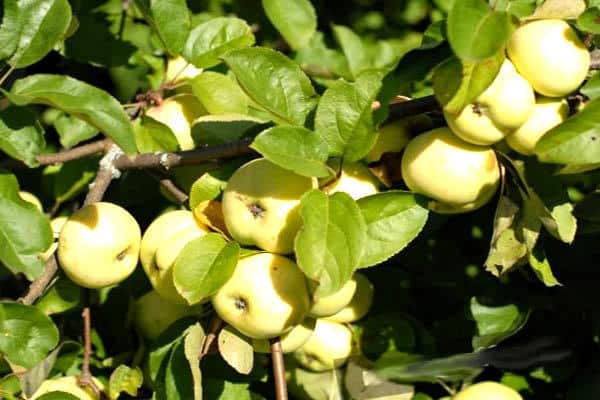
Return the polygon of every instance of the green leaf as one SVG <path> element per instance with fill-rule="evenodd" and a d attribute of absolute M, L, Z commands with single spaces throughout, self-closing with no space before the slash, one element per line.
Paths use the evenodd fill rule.
<path fill-rule="evenodd" d="M 308 42 L 316 31 L 317 25 L 317 17 L 314 8 L 309 0 L 261 0 L 265 13 L 271 22 L 281 34 L 286 41 L 295 50 L 304 47 Z"/>
<path fill-rule="evenodd" d="M 376 98 L 381 87 L 381 75 L 375 71 L 370 71 L 360 76 L 355 83 L 349 83 L 342 80 L 336 82 L 327 89 L 320 100 L 316 113 L 315 122 L 315 131 L 329 145 L 329 156 L 343 156 L 346 161 L 355 161 L 364 158 L 376 141 L 377 132 L 374 126 L 372 114 L 372 103 Z"/>
<path fill-rule="evenodd" d="M 19 188 L 17 180 L 14 175 L 0 171 L 0 261 L 13 273 L 24 273 L 29 280 L 35 279 L 43 271 L 43 264 L 39 254 L 46 251 L 52 242 L 53 236 L 48 217 L 40 212 L 37 207 L 21 199 L 18 194 Z"/>
<path fill-rule="evenodd" d="M 47 74 L 36 74 L 16 81 L 8 95 L 10 100 L 18 105 L 35 104 L 45 104 L 61 109 L 66 112 L 89 123 L 111 138 L 128 154 L 132 154 L 137 151 L 132 127 L 128 117 L 117 100 L 106 92 L 96 87 L 68 76 Z"/>
<path fill-rule="evenodd" d="M 179 150 L 179 142 L 170 127 L 146 115 L 132 123 L 137 147 L 139 151 L 143 153 L 162 152 L 173 152 Z"/>
<path fill-rule="evenodd" d="M 366 241 L 366 224 L 363 216 L 356 202 L 346 193 L 338 192 L 329 197 L 321 191 L 315 189 L 303 195 L 300 205 L 300 214 L 304 224 L 296 235 L 294 247 L 298 265 L 309 278 L 320 282 L 315 295 L 320 296 L 326 296 L 339 290 L 351 277 L 353 272 L 360 264 Z"/>
<path fill-rule="evenodd" d="M 173 274 L 174 284 L 178 291 L 186 300 L 190 304 L 195 304 L 212 295 L 230 278 L 236 266 L 240 249 L 238 244 L 234 242 L 226 242 L 221 235 L 214 233 L 209 233 L 192 241 L 185 246 L 175 261 Z"/>
<path fill-rule="evenodd" d="M 428 218 L 428 210 L 419 204 L 419 198 L 412 193 L 397 191 L 388 191 L 359 199 L 357 203 L 360 208 L 365 220 L 367 231 L 365 249 L 360 262 L 360 267 L 364 268 L 381 263 L 402 250 L 421 232 Z"/>
<path fill-rule="evenodd" d="M 32 368 L 28 369 L 25 373 L 18 375 L 19 382 L 22 393 L 26 398 L 30 398 L 36 391 L 39 387 L 48 377 L 54 368 L 59 354 L 63 346 L 62 342 L 46 357 L 40 362 Z"/>
<path fill-rule="evenodd" d="M 82 304 L 82 288 L 66 278 L 59 278 L 44 294 L 36 303 L 35 307 L 46 315 L 57 314 L 71 310 Z"/>
<path fill-rule="evenodd" d="M 252 346 L 251 340 L 247 338 L 229 326 L 224 327 L 220 332 L 217 338 L 219 353 L 228 364 L 239 373 L 247 375 L 252 371 L 254 362 L 254 350 Z"/>
<path fill-rule="evenodd" d="M 205 173 L 192 184 L 190 191 L 190 198 L 189 203 L 192 210 L 199 204 L 202 202 L 216 199 L 226 187 L 228 178 L 240 167 L 240 162 L 236 160 L 236 161 L 225 163 L 221 168 L 211 171 Z"/>
<path fill-rule="evenodd" d="M 593 100 L 600 97 L 600 74 L 597 73 L 590 78 L 579 91 L 586 96 L 591 100 Z"/>
<path fill-rule="evenodd" d="M 186 59 L 197 67 L 202 68 L 208 68 L 221 63 L 221 57 L 230 51 L 247 47 L 255 44 L 255 39 L 251 29 L 246 22 L 240 19 L 232 17 L 215 17 L 197 26 L 191 31 L 183 50 L 183 55 Z"/>
<path fill-rule="evenodd" d="M 150 346 L 148 358 L 148 374 L 151 382 L 159 382 L 160 374 L 164 372 L 164 368 L 168 362 L 172 350 L 174 346 L 182 341 L 185 336 L 189 331 L 195 322 L 195 318 L 182 318 L 169 326 Z"/>
<path fill-rule="evenodd" d="M 188 333 L 184 339 L 184 353 L 190 368 L 192 377 L 194 400 L 202 400 L 202 376 L 198 361 L 205 341 L 205 333 L 201 325 L 198 323 L 191 327 Z"/>
<path fill-rule="evenodd" d="M 13 55 L 8 61 L 11 66 L 18 68 L 22 68 L 35 63 L 44 57 L 66 34 L 71 22 L 71 9 L 68 0 L 29 0 L 19 2 L 19 24 L 21 29 L 17 47 Z"/>
<path fill-rule="evenodd" d="M 380 379 L 370 368 L 370 362 L 359 358 L 350 359 L 346 368 L 346 376 L 345 378 L 346 388 L 353 399 L 380 399 L 391 398 L 397 400 L 409 400 L 414 399 L 414 387 L 411 385 L 403 385 Z"/>
<path fill-rule="evenodd" d="M 329 175 L 329 170 L 326 164 L 328 156 L 328 148 L 326 143 L 317 135 L 313 132 L 305 128 L 296 126 L 285 125 L 281 125 L 266 130 L 259 134 L 250 146 L 270 161 L 283 168 L 291 170 L 300 175 L 306 176 L 325 177 Z"/>
<path fill-rule="evenodd" d="M 98 129 L 81 119 L 70 116 L 66 114 L 63 114 L 55 120 L 53 124 L 59 136 L 60 142 L 65 148 L 73 147 L 81 142 L 92 138 L 98 134 Z"/>
<path fill-rule="evenodd" d="M 194 394 L 193 376 L 185 352 L 185 347 L 184 340 L 179 340 L 173 347 L 165 369 L 164 381 L 155 392 L 156 400 L 188 400 L 195 399 Z M 195 367 L 199 368 L 199 364 Z"/>
<path fill-rule="evenodd" d="M 0 112 L 0 149 L 13 158 L 21 160 L 29 166 L 34 167 L 38 165 L 36 157 L 44 151 L 46 145 L 44 137 L 44 130 L 40 123 L 37 121 L 36 116 L 32 111 L 25 107 L 20 107 L 10 106 Z"/>
<path fill-rule="evenodd" d="M 294 125 L 303 125 L 308 115 L 316 105 L 316 93 L 309 79 L 296 63 L 276 51 L 261 47 L 250 48 L 232 51 L 223 58 L 235 75 L 245 93 L 258 105 L 266 110 L 276 122 Z"/>
<path fill-rule="evenodd" d="M 534 249 L 529 255 L 529 263 L 531 267 L 536 275 L 545 286 L 550 287 L 556 286 L 560 286 L 561 284 L 557 279 L 553 273 L 551 266 L 547 258 L 544 250 L 542 246 L 538 243 Z"/>
<path fill-rule="evenodd" d="M 116 400 L 122 392 L 124 392 L 131 396 L 137 396 L 138 390 L 141 386 L 143 382 L 143 375 L 141 369 L 138 367 L 132 368 L 122 364 L 117 367 L 111 374 L 109 379 L 108 390 L 109 398 L 112 400 Z"/>
<path fill-rule="evenodd" d="M 470 312 L 475 321 L 477 329 L 477 335 L 473 337 L 472 342 L 474 350 L 479 350 L 493 346 L 513 335 L 521 329 L 527 321 L 530 314 L 530 310 L 524 310 L 517 305 L 513 304 L 509 304 L 500 306 L 489 306 L 479 303 L 477 299 L 473 296 L 470 303 Z"/>
<path fill-rule="evenodd" d="M 585 0 L 546 0 L 541 4 L 539 4 L 535 12 L 531 17 L 534 19 L 577 19 L 586 9 L 586 4 Z"/>
<path fill-rule="evenodd" d="M 295 56 L 295 60 L 301 65 L 303 70 L 314 78 L 329 79 L 340 77 L 347 79 L 352 79 L 346 59 L 341 51 L 332 49 L 327 46 L 325 42 L 325 38 L 323 32 L 316 32 L 311 38 L 309 42 L 302 48 L 298 50 Z"/>
<path fill-rule="evenodd" d="M 455 0 L 448 16 L 447 23 L 447 32 L 448 40 L 454 52 L 463 61 L 476 61 L 491 57 L 502 49 L 514 29 L 510 15 L 505 12 L 497 12 L 492 10 L 485 0 Z"/>
<path fill-rule="evenodd" d="M 53 195 L 57 203 L 63 203 L 73 198 L 88 188 L 88 185 L 95 176 L 98 166 L 98 159 L 94 157 L 92 158 L 84 158 L 70 161 L 54 167 L 47 167 L 54 169 L 52 176 L 53 178 Z"/>
<path fill-rule="evenodd" d="M 19 15 L 19 8 L 17 0 L 3 0 L 3 10 L 2 23 L 0 26 L 0 43 L 3 43 L 0 47 L 0 60 L 3 60 L 11 56 L 17 48 L 20 30 Z"/>
<path fill-rule="evenodd" d="M 366 47 L 363 43 L 360 37 L 349 28 L 341 25 L 333 25 L 332 29 L 333 31 L 334 37 L 340 45 L 342 49 L 350 71 L 353 78 L 355 78 L 362 72 L 373 67 L 372 61 L 369 57 L 368 51 Z"/>
<path fill-rule="evenodd" d="M 78 397 L 66 392 L 58 391 L 53 391 L 36 398 L 38 400 L 80 400 Z"/>
<path fill-rule="evenodd" d="M 578 28 L 583 31 L 592 33 L 596 34 L 600 34 L 600 8 L 596 7 L 593 7 L 586 10 L 583 14 L 579 16 L 576 22 Z"/>
<path fill-rule="evenodd" d="M 236 141 L 244 137 L 252 135 L 261 131 L 264 127 L 264 121 L 249 116 L 236 114 L 229 114 L 225 115 L 206 115 L 196 119 L 192 128 L 192 136 L 196 144 L 213 145 L 223 144 Z"/>
<path fill-rule="evenodd" d="M 600 117 L 600 99 L 596 99 L 589 102 L 584 109 L 573 116 L 544 135 L 536 145 L 535 152 L 539 160 L 543 162 L 573 165 L 596 164 L 600 163 L 600 126 L 596 123 Z"/>
<path fill-rule="evenodd" d="M 0 313 L 4 317 L 0 318 L 0 351 L 8 361 L 28 369 L 33 367 L 44 359 L 52 349 L 57 346 L 59 337 L 58 330 L 52 320 L 34 307 L 11 302 L 0 302 Z"/>
<path fill-rule="evenodd" d="M 211 114 L 247 114 L 248 110 L 248 99 L 237 83 L 228 76 L 215 72 L 209 71 L 205 71 L 190 81 L 191 86 L 194 94 L 200 101 L 206 110 Z"/>
<path fill-rule="evenodd" d="M 183 49 L 191 29 L 191 15 L 187 5 L 186 0 L 150 0 L 149 8 L 149 12 L 153 26 L 159 34 L 159 36 L 169 51 L 174 54 L 179 54 Z"/>

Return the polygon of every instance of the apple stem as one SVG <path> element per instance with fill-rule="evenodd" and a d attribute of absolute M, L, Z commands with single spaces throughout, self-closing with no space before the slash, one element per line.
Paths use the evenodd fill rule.
<path fill-rule="evenodd" d="M 276 395 L 276 400 L 287 400 L 288 398 L 287 388 L 285 376 L 285 366 L 283 354 L 280 339 L 281 338 L 277 337 L 269 340 L 270 344 L 272 360 L 273 375 L 274 379 Z"/>
<path fill-rule="evenodd" d="M 89 303 L 89 298 L 90 294 L 89 289 L 85 289 L 86 304 L 82 313 L 84 337 L 84 349 L 82 369 L 79 381 L 80 386 L 89 388 L 99 397 L 101 392 L 93 380 L 90 371 L 90 359 L 92 351 L 91 340 L 91 313 Z"/>

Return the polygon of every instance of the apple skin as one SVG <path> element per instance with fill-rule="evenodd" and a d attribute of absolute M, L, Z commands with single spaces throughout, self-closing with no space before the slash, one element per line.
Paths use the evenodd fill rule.
<path fill-rule="evenodd" d="M 41 202 L 38 197 L 31 193 L 26 191 L 19 191 L 19 197 L 23 200 L 29 203 L 34 205 L 40 212 L 43 212 L 43 206 Z"/>
<path fill-rule="evenodd" d="M 260 253 L 240 259 L 231 277 L 212 298 L 213 307 L 219 316 L 226 322 L 245 335 L 253 339 L 267 339 L 279 336 L 289 331 L 304 320 L 309 309 L 310 303 L 305 276 L 295 263 L 289 259 L 279 255 L 267 253 Z"/>
<path fill-rule="evenodd" d="M 323 188 L 324 192 L 330 195 L 337 192 L 344 192 L 350 195 L 355 200 L 371 195 L 375 194 L 379 192 L 379 181 L 369 170 L 366 166 L 359 162 L 348 163 L 348 162 L 343 164 L 340 176 L 336 179 L 326 184 Z M 324 178 L 325 182 L 332 178 Z"/>
<path fill-rule="evenodd" d="M 569 114 L 569 106 L 565 99 L 558 99 L 542 97 L 537 100 L 532 114 L 526 122 L 514 132 L 505 138 L 509 147 L 518 152 L 524 155 L 530 155 L 534 154 L 534 150 L 537 143 L 544 135 L 548 131 L 557 126 L 567 119 Z"/>
<path fill-rule="evenodd" d="M 349 323 L 354 322 L 364 317 L 367 313 L 372 305 L 374 293 L 374 286 L 362 273 L 355 273 L 353 278 L 356 282 L 356 290 L 350 302 L 338 312 L 323 319 L 328 321 L 340 323 Z"/>
<path fill-rule="evenodd" d="M 586 77 L 590 66 L 591 58 L 590 54 L 575 32 L 566 21 L 558 19 L 544 19 L 526 23 L 517 29 L 512 35 L 507 44 L 507 53 L 519 72 L 529 81 L 537 92 L 547 97 L 562 97 L 574 91 L 582 84 Z"/>
<path fill-rule="evenodd" d="M 318 186 L 316 178 L 304 177 L 282 168 L 262 157 L 251 161 L 240 167 L 231 177 L 223 193 L 222 200 L 223 217 L 228 230 L 234 239 L 243 245 L 253 245 L 272 253 L 289 254 L 293 252 L 294 238 L 301 225 L 301 218 L 299 214 L 299 205 L 301 196 L 306 192 Z"/>
<path fill-rule="evenodd" d="M 194 120 L 199 117 L 206 114 L 206 112 L 200 102 L 193 95 L 187 94 L 180 94 L 163 100 L 159 105 L 150 108 L 146 111 L 146 115 L 168 126 L 172 131 L 177 139 L 181 150 L 190 150 L 194 148 L 195 144 L 191 134 L 191 126 Z"/>
<path fill-rule="evenodd" d="M 519 393 L 509 387 L 493 381 L 484 381 L 469 386 L 465 389 L 461 391 L 453 397 L 453 400 L 523 400 Z"/>
<path fill-rule="evenodd" d="M 201 316 L 202 308 L 198 306 L 187 306 L 173 303 L 163 298 L 154 289 L 136 300 L 134 304 L 134 324 L 140 334 L 147 339 L 154 340 L 172 324 L 179 319 L 188 316 Z"/>
<path fill-rule="evenodd" d="M 29 400 L 34 400 L 42 396 L 47 393 L 59 391 L 70 394 L 81 400 L 99 400 L 99 397 L 94 394 L 90 389 L 81 388 L 78 383 L 77 377 L 73 376 L 67 376 L 48 380 L 43 382 Z M 105 389 L 104 385 L 97 378 L 92 378 L 97 387 L 102 391 Z"/>
<path fill-rule="evenodd" d="M 445 119 L 453 132 L 463 140 L 478 145 L 488 145 L 498 142 L 525 122 L 533 111 L 535 103 L 535 95 L 531 85 L 518 73 L 513 65 L 509 60 L 505 60 L 498 74 L 490 86 L 472 103 L 468 105 L 457 115 L 444 112 Z"/>
<path fill-rule="evenodd" d="M 187 304 L 186 300 L 179 294 L 174 285 L 172 275 L 174 262 L 180 252 L 186 244 L 208 232 L 208 228 L 198 222 L 189 210 L 177 210 L 164 213 L 154 220 L 145 231 L 141 241 L 140 254 L 140 260 L 144 270 L 155 290 L 164 298 L 174 303 L 182 305 Z"/>
<path fill-rule="evenodd" d="M 280 341 L 283 354 L 284 353 L 290 353 L 297 350 L 306 343 L 313 333 L 316 325 L 316 319 L 308 317 L 301 324 L 297 325 L 289 331 L 281 336 Z M 268 340 L 260 339 L 252 339 L 252 345 L 255 352 L 262 353 L 270 353 L 270 345 Z"/>
<path fill-rule="evenodd" d="M 477 146 L 463 141 L 453 134 L 449 128 L 438 128 L 418 136 L 409 143 L 403 155 L 401 166 L 403 179 L 411 191 L 430 197 L 433 201 L 429 203 L 429 208 L 438 213 L 459 213 L 472 211 L 484 205 L 493 197 L 499 185 L 500 175 L 498 162 L 494 151 L 487 147 Z"/>
<path fill-rule="evenodd" d="M 352 300 L 357 288 L 357 280 L 355 275 L 349 281 L 345 283 L 340 290 L 330 295 L 314 299 L 310 310 L 309 311 L 309 315 L 316 317 L 327 317 L 335 314 L 348 305 Z M 317 283 L 313 281 L 309 281 L 309 289 L 313 294 L 317 287 Z"/>
<path fill-rule="evenodd" d="M 196 67 L 192 64 L 187 62 L 183 57 L 179 56 L 168 60 L 167 65 L 165 76 L 165 81 L 170 82 L 176 84 L 184 82 L 194 78 L 199 75 L 202 71 L 202 69 Z"/>
<path fill-rule="evenodd" d="M 352 336 L 352 332 L 346 325 L 321 319 L 318 319 L 313 334 L 305 344 L 298 350 L 294 354 L 295 358 L 303 367 L 316 372 L 331 370 L 339 367 L 346 363 L 353 351 Z"/>
<path fill-rule="evenodd" d="M 117 284 L 127 278 L 134 270 L 138 262 L 141 238 L 140 228 L 134 217 L 122 207 L 108 202 L 99 202 L 84 206 L 70 216 L 60 232 L 58 244 L 58 257 L 59 263 L 66 275 L 73 281 L 83 287 L 97 289 Z"/>

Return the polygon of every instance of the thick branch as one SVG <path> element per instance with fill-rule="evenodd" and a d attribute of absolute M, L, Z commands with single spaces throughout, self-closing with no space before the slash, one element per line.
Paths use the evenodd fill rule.
<path fill-rule="evenodd" d="M 52 254 L 45 264 L 44 273 L 31 283 L 26 294 L 17 301 L 22 302 L 20 303 L 27 305 L 32 305 L 45 291 L 53 279 L 58 270 L 58 265 L 55 254 Z"/>
<path fill-rule="evenodd" d="M 287 400 L 288 398 L 287 387 L 285 377 L 285 367 L 281 343 L 279 338 L 273 338 L 275 339 L 270 339 L 270 343 L 272 360 L 272 365 L 273 373 L 276 395 L 276 400 Z"/>
<path fill-rule="evenodd" d="M 389 107 L 389 112 L 388 121 L 396 120 L 415 115 L 442 110 L 441 107 L 434 95 L 414 99 L 392 104 Z"/>

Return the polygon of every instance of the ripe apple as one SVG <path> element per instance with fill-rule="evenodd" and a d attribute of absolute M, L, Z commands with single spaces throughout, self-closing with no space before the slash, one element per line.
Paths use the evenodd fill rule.
<path fill-rule="evenodd" d="M 94 394 L 89 388 L 83 388 L 79 386 L 77 377 L 73 376 L 66 376 L 64 377 L 56 378 L 44 381 L 29 400 L 34 400 L 39 398 L 48 393 L 58 391 L 70 394 L 81 400 L 99 400 L 99 397 Z M 102 391 L 105 389 L 103 383 L 96 378 L 92 378 L 97 387 Z"/>
<path fill-rule="evenodd" d="M 123 208 L 117 205 L 106 202 L 99 202 L 84 206 L 70 216 L 60 232 L 58 247 L 58 257 L 60 265 L 67 276 L 78 285 L 88 288 L 102 288 L 116 284 L 127 278 L 134 270 L 138 262 L 141 236 L 140 228 L 134 217 Z"/>
<path fill-rule="evenodd" d="M 154 289 L 136 300 L 134 305 L 133 316 L 134 324 L 140 334 L 144 337 L 150 340 L 154 340 L 172 324 L 179 319 L 188 316 L 199 316 L 202 311 L 201 306 L 189 306 L 173 303 L 163 298 Z"/>
<path fill-rule="evenodd" d="M 371 149 L 365 158 L 366 162 L 370 163 L 379 161 L 384 153 L 397 153 L 401 152 L 410 140 L 414 132 L 426 129 L 431 128 L 432 122 L 430 118 L 424 115 L 419 115 L 400 119 L 386 124 L 379 128 L 377 140 L 375 144 Z"/>
<path fill-rule="evenodd" d="M 313 333 L 316 325 L 316 319 L 308 317 L 300 324 L 295 326 L 289 331 L 281 336 L 280 341 L 283 353 L 289 353 L 297 350 L 306 343 Z M 264 353 L 270 353 L 270 345 L 268 340 L 262 339 L 252 339 L 252 345 L 255 352 Z"/>
<path fill-rule="evenodd" d="M 295 263 L 289 259 L 279 255 L 267 253 L 260 253 L 240 259 L 231 277 L 212 298 L 212 303 L 216 312 L 223 320 L 248 337 L 255 339 L 267 339 L 279 336 L 287 332 L 304 320 L 310 306 L 310 303 L 305 276 Z"/>
<path fill-rule="evenodd" d="M 304 367 L 313 371 L 323 371 L 335 369 L 343 365 L 352 353 L 353 348 L 352 341 L 352 332 L 346 325 L 321 319 L 318 319 L 313 334 L 303 346 L 294 353 L 295 359 Z"/>
<path fill-rule="evenodd" d="M 357 280 L 355 275 L 347 282 L 346 282 L 342 288 L 333 294 L 315 299 L 309 312 L 310 315 L 316 317 L 327 317 L 335 314 L 341 310 L 350 303 L 357 289 Z M 313 281 L 309 281 L 309 289 L 313 294 L 317 287 L 317 284 Z"/>
<path fill-rule="evenodd" d="M 359 162 L 344 163 L 340 175 L 334 180 L 325 184 L 323 189 L 326 193 L 331 194 L 338 192 L 344 192 L 348 194 L 356 200 L 379 192 L 379 181 L 369 170 L 366 166 Z M 325 178 L 325 181 L 332 178 Z"/>
<path fill-rule="evenodd" d="M 544 134 L 567 119 L 569 112 L 569 108 L 568 103 L 564 100 L 544 97 L 540 97 L 537 101 L 532 114 L 526 122 L 513 133 L 506 137 L 506 141 L 510 148 L 524 155 L 532 155 L 537 142 L 541 139 Z"/>
<path fill-rule="evenodd" d="M 174 84 L 182 83 L 194 78 L 202 72 L 202 69 L 196 67 L 192 64 L 187 62 L 183 57 L 179 56 L 168 60 L 167 65 L 165 76 L 165 81 L 170 82 Z"/>
<path fill-rule="evenodd" d="M 498 142 L 525 122 L 532 112 L 535 104 L 535 96 L 532 87 L 527 80 L 520 75 L 509 60 L 505 60 L 498 74 L 490 86 L 472 103 L 468 105 L 457 115 L 444 111 L 445 118 L 452 131 L 462 139 L 470 143 L 481 145 L 488 145 Z"/>
<path fill-rule="evenodd" d="M 254 245 L 269 252 L 283 254 L 289 254 L 293 252 L 293 245 L 295 236 L 301 225 L 301 220 L 298 210 L 301 196 L 306 192 L 318 186 L 316 178 L 304 177 L 282 168 L 264 158 L 260 158 L 251 161 L 240 167 L 231 177 L 223 193 L 222 200 L 223 216 L 228 230 L 234 239 L 243 245 Z"/>
<path fill-rule="evenodd" d="M 429 204 L 430 209 L 439 213 L 459 213 L 472 211 L 484 205 L 493 197 L 499 184 L 500 174 L 498 162 L 494 151 L 487 147 L 478 146 L 462 141 L 447 128 L 437 128 L 414 138 L 408 145 L 403 155 L 401 164 L 402 176 L 407 186 L 414 192 L 422 194 L 433 199 Z"/>
<path fill-rule="evenodd" d="M 484 381 L 469 386 L 465 389 L 461 391 L 453 397 L 453 400 L 523 400 L 519 393 L 509 387 L 493 381 Z"/>
<path fill-rule="evenodd" d="M 31 193 L 26 191 L 19 191 L 19 197 L 23 200 L 29 203 L 34 205 L 40 212 L 43 212 L 43 206 L 41 202 L 38 197 Z"/>
<path fill-rule="evenodd" d="M 517 29 L 512 35 L 507 44 L 507 53 L 521 75 L 527 79 L 538 93 L 550 97 L 562 97 L 576 90 L 586 78 L 590 65 L 591 58 L 590 54 L 575 32 L 566 21 L 558 19 L 543 19 L 526 23 Z"/>
<path fill-rule="evenodd" d="M 181 251 L 186 244 L 208 232 L 208 227 L 198 223 L 191 212 L 186 210 L 177 210 L 164 213 L 154 220 L 146 230 L 142 238 L 140 250 L 140 259 L 145 272 L 154 288 L 161 296 L 170 301 L 182 305 L 187 304 L 186 300 L 179 294 L 174 285 L 172 275 L 174 262 Z"/>
<path fill-rule="evenodd" d="M 166 125 L 170 128 L 177 139 L 179 145 L 182 150 L 189 150 L 196 147 L 191 134 L 191 125 L 195 119 L 207 113 L 201 104 L 193 95 L 187 94 L 175 95 L 164 100 L 158 105 L 150 108 L 146 111 L 146 115 Z"/>
<path fill-rule="evenodd" d="M 356 290 L 350 302 L 338 312 L 325 318 L 327 321 L 342 323 L 350 323 L 358 320 L 365 316 L 369 310 L 373 302 L 374 288 L 372 283 L 362 274 L 357 272 L 355 273 L 353 278 L 356 282 Z"/>

